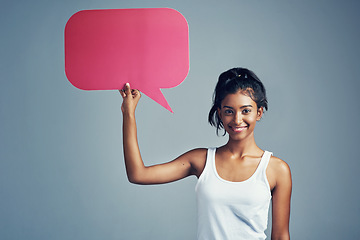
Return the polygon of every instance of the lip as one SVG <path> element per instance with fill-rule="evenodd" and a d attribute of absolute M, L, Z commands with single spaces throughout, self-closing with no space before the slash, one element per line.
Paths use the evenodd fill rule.
<path fill-rule="evenodd" d="M 229 126 L 231 130 L 237 133 L 244 131 L 247 127 L 248 126 L 243 126 L 237 127 L 233 126 Z"/>

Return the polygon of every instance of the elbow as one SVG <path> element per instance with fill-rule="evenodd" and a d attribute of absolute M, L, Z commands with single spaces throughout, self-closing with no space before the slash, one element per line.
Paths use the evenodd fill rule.
<path fill-rule="evenodd" d="M 147 183 L 144 182 L 144 180 L 141 176 L 141 174 L 128 173 L 127 176 L 129 182 L 133 184 L 139 185 L 143 185 Z"/>
<path fill-rule="evenodd" d="M 127 177 L 129 182 L 133 184 L 140 184 L 139 181 L 140 183 L 139 179 L 137 179 L 133 174 L 129 174 L 128 172 Z"/>
<path fill-rule="evenodd" d="M 128 181 L 133 184 L 142 185 L 143 183 L 139 180 L 137 178 L 131 177 L 128 176 Z"/>
<path fill-rule="evenodd" d="M 133 184 L 136 184 L 136 182 L 134 178 L 129 176 L 128 174 L 128 181 Z"/>

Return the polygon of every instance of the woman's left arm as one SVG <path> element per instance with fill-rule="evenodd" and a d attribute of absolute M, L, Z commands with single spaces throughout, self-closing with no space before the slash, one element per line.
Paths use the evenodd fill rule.
<path fill-rule="evenodd" d="M 290 205 L 292 188 L 292 184 L 290 168 L 285 162 L 280 159 L 273 157 L 274 162 L 274 166 L 273 170 L 275 174 L 276 182 L 275 186 L 272 191 L 272 227 L 271 240 L 290 240 L 289 228 L 290 210 Z"/>

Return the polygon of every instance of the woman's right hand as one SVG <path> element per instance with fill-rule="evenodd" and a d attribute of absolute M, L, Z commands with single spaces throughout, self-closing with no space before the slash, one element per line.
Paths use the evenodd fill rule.
<path fill-rule="evenodd" d="M 123 102 L 121 108 L 121 109 L 124 115 L 124 113 L 134 114 L 135 112 L 135 110 L 140 98 L 141 98 L 141 94 L 139 90 L 135 89 L 131 89 L 129 83 L 126 83 L 123 90 L 119 90 L 120 93 L 123 99 Z"/>

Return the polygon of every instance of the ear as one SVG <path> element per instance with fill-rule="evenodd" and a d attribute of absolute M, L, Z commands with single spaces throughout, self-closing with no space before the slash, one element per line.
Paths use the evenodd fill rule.
<path fill-rule="evenodd" d="M 256 120 L 258 121 L 261 120 L 261 119 L 263 115 L 263 111 L 264 113 L 263 108 L 264 107 L 259 107 L 261 108 L 258 108 L 257 112 L 257 116 Z"/>

